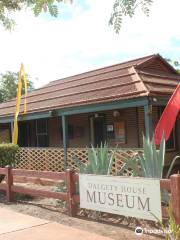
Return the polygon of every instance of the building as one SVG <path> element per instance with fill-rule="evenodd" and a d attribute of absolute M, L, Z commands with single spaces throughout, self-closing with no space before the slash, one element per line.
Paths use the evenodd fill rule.
<path fill-rule="evenodd" d="M 84 148 L 91 145 L 98 146 L 102 142 L 107 142 L 111 148 L 118 145 L 119 148 L 142 148 L 142 135 L 152 136 L 157 122 L 167 102 L 180 81 L 180 77 L 174 68 L 165 61 L 159 54 L 149 56 L 84 73 L 51 82 L 43 87 L 35 90 L 28 94 L 27 103 L 27 114 L 23 116 L 23 99 L 21 106 L 21 113 L 19 117 L 19 138 L 18 142 L 21 147 L 52 147 L 63 148 L 65 161 L 67 161 L 67 152 L 68 148 Z M 15 99 L 0 104 L 0 142 L 6 142 L 11 141 L 11 132 L 14 112 L 15 110 Z M 173 156 L 180 153 L 180 115 L 178 117 L 176 125 L 167 144 L 167 159 L 171 160 Z"/>

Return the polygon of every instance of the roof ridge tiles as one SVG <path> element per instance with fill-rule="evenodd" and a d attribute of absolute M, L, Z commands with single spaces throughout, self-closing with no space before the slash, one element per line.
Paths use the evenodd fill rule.
<path fill-rule="evenodd" d="M 128 63 L 132 62 L 136 62 L 142 59 L 142 60 L 144 59 L 146 61 L 145 59 L 149 59 L 148 60 L 155 56 L 157 56 L 157 54 L 153 54 L 151 55 L 150 55 L 134 59 L 119 63 L 104 67 L 96 69 L 81 73 L 69 76 L 59 79 L 51 81 L 48 85 L 57 81 L 60 81 L 67 80 L 67 82 L 69 81 L 68 78 L 79 76 L 86 74 L 91 73 L 105 69 L 108 69 L 113 67 L 120 66 L 124 64 L 124 65 Z M 135 63 L 134 64 L 126 66 L 123 67 L 118 69 L 112 70 L 113 71 L 120 70 L 126 68 L 128 68 L 137 64 Z M 145 62 L 143 61 L 142 61 L 141 64 Z M 108 70 L 107 72 L 112 72 Z M 103 71 L 102 75 L 104 73 Z M 97 75 L 96 73 L 95 76 Z"/>
<path fill-rule="evenodd" d="M 147 94 L 148 96 L 150 93 L 150 92 L 146 85 L 145 85 L 143 81 L 136 70 L 134 66 L 133 66 L 129 69 L 130 73 L 134 73 L 134 81 L 140 80 L 138 81 L 140 81 L 141 89 L 143 89 Z M 138 88 L 140 86 L 137 86 L 137 90 Z"/>
<path fill-rule="evenodd" d="M 155 57 L 160 57 L 160 55 L 158 54 L 152 54 L 154 55 L 150 55 L 148 59 L 144 61 L 142 61 L 136 64 L 135 66 L 137 67 L 141 65 L 142 64 L 143 64 L 148 61 L 154 58 Z"/>

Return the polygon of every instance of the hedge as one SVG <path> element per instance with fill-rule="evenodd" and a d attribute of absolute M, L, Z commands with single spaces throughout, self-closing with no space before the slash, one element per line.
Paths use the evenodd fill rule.
<path fill-rule="evenodd" d="M 9 165 L 13 167 L 15 166 L 16 160 L 15 156 L 17 153 L 19 149 L 19 146 L 15 144 L 7 143 L 9 144 L 0 144 L 0 167 L 2 167 L 2 168 L 8 165 Z"/>

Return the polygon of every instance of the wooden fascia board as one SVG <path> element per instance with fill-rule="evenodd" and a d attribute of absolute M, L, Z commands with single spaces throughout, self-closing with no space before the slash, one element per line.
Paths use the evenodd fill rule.
<path fill-rule="evenodd" d="M 151 97 L 150 100 L 152 106 L 166 106 L 169 100 L 169 98 L 165 98 Z"/>
<path fill-rule="evenodd" d="M 144 106 L 148 104 L 148 98 L 146 97 L 140 97 L 142 98 L 123 100 L 114 102 L 97 104 L 87 105 L 76 107 L 71 108 L 63 109 L 56 110 L 56 116 L 68 115 L 72 115 L 84 113 L 95 112 L 104 111 L 108 110 L 121 109 L 133 107 L 139 107 Z M 52 111 L 47 111 L 49 112 L 40 112 L 29 114 L 23 116 L 19 116 L 17 121 L 36 120 L 34 119 L 47 118 L 52 117 L 51 112 Z M 9 117 L 0 118 L 0 123 L 4 123 L 13 122 L 13 116 Z"/>
<path fill-rule="evenodd" d="M 110 110 L 127 108 L 132 107 L 138 107 L 143 106 L 148 104 L 148 98 L 146 97 L 141 97 L 143 98 L 131 99 L 125 100 L 108 103 L 104 103 L 98 104 L 88 105 L 66 109 L 58 110 L 58 114 L 59 116 L 66 115 L 71 115 L 84 113 L 95 112 Z"/>
<path fill-rule="evenodd" d="M 51 111 L 47 111 L 49 112 L 35 113 L 24 115 L 22 117 L 22 115 L 18 117 L 18 121 L 34 120 L 42 118 L 47 118 L 51 117 Z M 0 123 L 8 123 L 13 122 L 14 118 L 14 117 L 11 116 L 9 117 L 0 118 Z"/>

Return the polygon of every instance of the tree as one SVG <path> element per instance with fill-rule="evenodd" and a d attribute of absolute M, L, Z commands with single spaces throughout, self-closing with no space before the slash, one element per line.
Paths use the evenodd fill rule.
<path fill-rule="evenodd" d="M 168 59 L 170 58 L 165 58 L 165 60 L 171 64 L 177 71 L 180 75 L 180 62 L 176 60 Z"/>
<path fill-rule="evenodd" d="M 35 16 L 38 16 L 42 11 L 49 12 L 53 17 L 57 17 L 58 15 L 58 4 L 61 2 L 73 2 L 73 0 L 0 0 L 0 21 L 6 29 L 11 30 L 15 24 L 14 20 L 8 17 L 7 14 L 8 13 L 19 11 L 23 9 L 24 8 L 29 8 L 34 12 Z M 133 17 L 136 12 L 136 9 L 141 8 L 144 13 L 148 16 L 149 15 L 150 7 L 153 1 L 154 0 L 114 0 L 113 9 L 109 22 L 110 25 L 114 25 L 113 26 L 116 33 L 119 33 L 122 24 L 122 20 L 124 16 L 126 16 Z"/>
<path fill-rule="evenodd" d="M 146 16 L 149 16 L 150 8 L 153 2 L 153 0 L 115 0 L 115 1 L 113 5 L 113 11 L 112 13 L 108 24 L 113 26 L 116 33 L 120 33 L 119 32 L 121 28 L 122 22 L 123 17 L 127 16 L 132 17 L 135 15 L 137 9 L 140 8 Z"/>
<path fill-rule="evenodd" d="M 24 8 L 30 8 L 33 12 L 35 16 L 38 16 L 42 11 L 49 12 L 51 16 L 56 17 L 58 16 L 58 4 L 61 2 L 65 2 L 63 3 L 69 2 L 73 3 L 73 0 L 0 0 L 0 21 L 7 30 L 11 30 L 15 24 L 14 20 L 8 17 L 7 13 L 10 14 L 8 13 L 19 11 L 23 9 Z M 136 9 L 141 8 L 144 13 L 148 16 L 149 15 L 150 7 L 152 4 L 153 0 L 114 0 L 113 9 L 109 22 L 110 25 L 113 25 L 114 29 L 116 33 L 119 33 L 122 24 L 122 20 L 124 16 L 126 16 L 133 17 L 136 12 Z"/>
<path fill-rule="evenodd" d="M 21 11 L 24 8 L 30 8 L 33 12 L 35 16 L 37 16 L 43 11 L 47 11 L 52 15 L 50 16 L 57 17 L 58 15 L 58 3 L 63 2 L 67 2 L 68 0 L 4 0 L 0 0 L 0 21 L 7 30 L 11 30 L 14 26 L 16 22 L 7 15 L 13 12 Z M 70 1 L 68 2 L 72 2 L 72 0 L 69 0 Z"/>
<path fill-rule="evenodd" d="M 0 75 L 0 102 L 6 101 L 11 99 L 15 97 L 16 97 L 17 92 L 18 78 L 18 73 L 13 72 L 9 71 L 5 72 L 7 73 L 1 74 Z M 30 91 L 34 89 L 34 87 L 33 82 L 28 78 L 30 78 L 27 74 L 28 90 L 29 91 Z M 22 95 L 24 92 L 24 86 L 23 84 L 22 91 Z"/>

